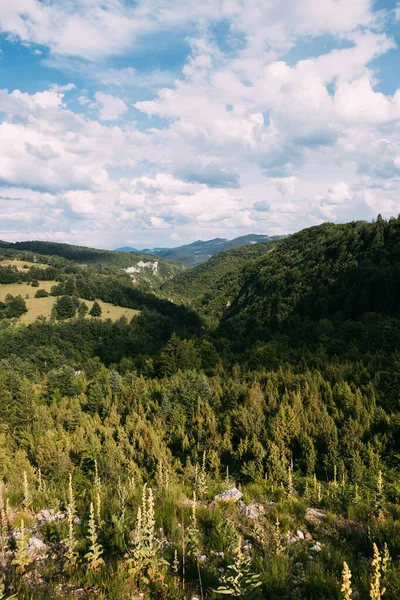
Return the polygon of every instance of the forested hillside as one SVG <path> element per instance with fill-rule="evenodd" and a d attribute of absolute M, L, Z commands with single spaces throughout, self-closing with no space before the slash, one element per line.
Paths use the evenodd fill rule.
<path fill-rule="evenodd" d="M 157 287 L 167 280 L 186 268 L 183 264 L 155 256 L 143 256 L 140 252 L 130 253 L 102 250 L 60 243 L 36 241 L 9 243 L 0 241 L 0 250 L 2 255 L 29 261 L 34 259 L 36 262 L 45 256 L 44 260 L 53 260 L 57 257 L 85 266 L 100 266 L 113 269 L 124 270 L 129 273 L 136 283 L 145 284 L 151 287 Z"/>
<path fill-rule="evenodd" d="M 156 294 L 133 284 L 128 274 L 104 267 L 84 266 L 55 257 L 40 266 L 0 266 L 0 285 L 27 285 L 38 291 L 37 282 L 51 281 L 50 294 L 64 309 L 77 299 L 98 300 L 140 311 L 133 319 L 104 319 L 78 311 L 69 317 L 55 309 L 53 317 L 22 326 L 15 314 L 22 302 L 9 299 L 0 312 L 0 559 L 4 597 L 37 600 L 66 598 L 116 600 L 149 599 L 182 600 L 228 598 L 298 600 L 397 600 L 400 596 L 400 262 L 400 218 L 370 223 L 324 224 L 275 242 L 228 251 L 164 284 Z"/>
<path fill-rule="evenodd" d="M 176 301 L 183 302 L 194 307 L 203 315 L 208 317 L 211 324 L 218 323 L 223 316 L 238 293 L 244 281 L 244 268 L 271 250 L 272 244 L 259 243 L 251 246 L 247 246 L 221 253 L 211 258 L 206 262 L 177 275 L 161 286 L 161 290 Z"/>

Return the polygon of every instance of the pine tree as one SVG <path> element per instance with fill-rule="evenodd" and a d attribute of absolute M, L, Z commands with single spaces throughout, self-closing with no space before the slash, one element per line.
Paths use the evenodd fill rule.
<path fill-rule="evenodd" d="M 95 300 L 93 304 L 91 310 L 90 308 L 89 314 L 93 317 L 100 317 L 102 313 L 102 310 L 100 304 Z"/>

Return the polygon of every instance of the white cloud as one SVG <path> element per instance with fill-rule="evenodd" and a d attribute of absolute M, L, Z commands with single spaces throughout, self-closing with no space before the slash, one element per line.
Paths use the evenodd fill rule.
<path fill-rule="evenodd" d="M 135 4 L 118 0 L 59 1 L 15 0 L 0 11 L 0 27 L 15 39 L 51 48 L 50 64 L 88 78 L 86 89 L 76 89 L 72 83 L 33 93 L 0 90 L 0 184 L 0 215 L 7 215 L 10 233 L 16 231 L 19 215 L 24 215 L 24 231 L 35 231 L 43 237 L 104 245 L 119 245 L 123 238 L 158 246 L 171 240 L 236 235 L 246 232 L 286 233 L 327 219 L 342 220 L 397 212 L 400 183 L 400 90 L 390 96 L 376 90 L 379 74 L 372 71 L 371 62 L 395 47 L 368 0 L 293 0 L 287 4 L 273 0 L 206 0 L 201 3 L 189 1 L 144 0 Z M 117 68 L 103 59 L 123 53 L 146 34 L 172 30 L 190 44 L 190 52 L 178 78 L 160 68 L 143 73 L 130 66 Z M 326 33 L 337 37 L 344 46 L 288 65 L 283 54 L 298 43 Z M 149 126 L 141 132 L 129 118 L 128 107 L 133 90 L 141 86 L 148 89 L 134 105 Z M 208 25 L 227 20 L 233 49 L 225 48 L 212 33 Z M 80 115 L 71 109 L 70 96 L 79 103 Z M 108 123 L 126 115 L 118 126 Z M 91 86 L 95 81 L 97 90 L 92 101 Z M 83 66 L 82 59 L 94 61 Z"/>
<path fill-rule="evenodd" d="M 128 108 L 125 102 L 121 99 L 111 95 L 100 92 L 96 92 L 95 99 L 99 107 L 99 113 L 100 119 L 106 121 L 119 119 L 123 114 L 127 112 Z"/>

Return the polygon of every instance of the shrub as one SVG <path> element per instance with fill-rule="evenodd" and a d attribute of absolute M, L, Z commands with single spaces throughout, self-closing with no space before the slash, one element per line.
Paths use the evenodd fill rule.
<path fill-rule="evenodd" d="M 35 298 L 42 298 L 49 297 L 49 293 L 44 289 L 39 289 L 35 294 Z"/>

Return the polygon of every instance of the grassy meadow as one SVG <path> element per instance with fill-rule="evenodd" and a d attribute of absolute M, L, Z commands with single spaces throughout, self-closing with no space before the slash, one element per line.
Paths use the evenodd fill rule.
<path fill-rule="evenodd" d="M 49 319 L 56 298 L 52 296 L 45 298 L 36 298 L 34 297 L 38 289 L 44 289 L 49 293 L 53 285 L 57 285 L 57 281 L 39 281 L 39 287 L 33 287 L 26 283 L 4 284 L 0 284 L 0 301 L 4 301 L 7 295 L 10 294 L 14 296 L 21 295 L 25 300 L 28 311 L 18 320 L 23 324 L 32 324 L 39 316 L 43 316 Z M 102 312 L 101 318 L 115 321 L 124 316 L 130 321 L 134 316 L 138 315 L 140 311 L 113 305 L 97 299 L 98 304 L 101 306 Z M 94 301 L 79 299 L 87 304 L 89 312 Z"/>
<path fill-rule="evenodd" d="M 10 266 L 14 266 L 20 271 L 27 270 L 25 269 L 33 267 L 40 268 L 44 268 L 42 269 L 48 268 L 49 265 L 41 263 L 37 263 L 29 261 L 15 260 L 4 260 L 0 263 L 2 267 Z"/>

